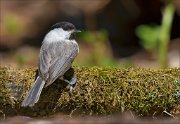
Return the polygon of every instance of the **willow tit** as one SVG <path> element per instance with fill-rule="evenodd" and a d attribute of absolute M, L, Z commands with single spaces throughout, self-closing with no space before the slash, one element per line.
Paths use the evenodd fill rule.
<path fill-rule="evenodd" d="M 39 75 L 36 80 L 34 84 L 27 95 L 22 103 L 22 106 L 32 106 L 36 103 L 38 102 L 40 95 L 42 91 L 43 87 L 46 87 L 50 85 L 59 77 L 63 77 L 63 76 L 67 70 L 71 68 L 71 65 L 73 61 L 79 52 L 79 47 L 76 41 L 75 40 L 75 34 L 80 31 L 76 29 L 74 25 L 68 22 L 59 22 L 52 26 L 51 29 L 45 36 L 40 49 L 39 60 L 39 68 L 38 66 Z M 66 82 L 70 83 L 70 91 L 72 91 L 72 86 L 76 81 L 76 77 L 73 77 L 71 81 L 65 80 Z"/>

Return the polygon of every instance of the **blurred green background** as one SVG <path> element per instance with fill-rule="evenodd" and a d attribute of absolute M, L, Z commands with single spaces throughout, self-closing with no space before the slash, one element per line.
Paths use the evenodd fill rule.
<path fill-rule="evenodd" d="M 155 68 L 180 67 L 180 0 L 151 0 L 147 1 L 141 0 L 77 0 L 58 0 L 54 1 L 46 0 L 38 0 L 40 1 L 30 0 L 23 1 L 17 0 L 1 0 L 0 3 L 0 30 L 0 64 L 2 65 L 18 67 L 37 67 L 38 61 L 39 49 L 43 40 L 43 38 L 51 26 L 57 22 L 62 21 L 68 21 L 74 24 L 79 29 L 83 31 L 76 36 L 80 47 L 80 52 L 78 56 L 75 60 L 74 65 L 79 66 L 105 66 L 122 67 L 137 66 L 147 68 Z"/>

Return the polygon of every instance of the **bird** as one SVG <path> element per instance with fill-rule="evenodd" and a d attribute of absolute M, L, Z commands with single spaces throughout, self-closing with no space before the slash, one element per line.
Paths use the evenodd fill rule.
<path fill-rule="evenodd" d="M 64 22 L 59 22 L 53 25 L 45 36 L 42 43 L 40 50 L 39 57 L 38 72 L 39 72 L 34 84 L 33 85 L 26 96 L 21 105 L 23 107 L 29 106 L 31 107 L 35 105 L 38 101 L 43 88 L 44 88 L 52 84 L 57 78 L 62 77 L 63 79 L 63 75 L 71 68 L 72 64 L 72 63 L 78 54 L 79 52 L 79 48 L 78 44 L 75 39 L 76 34 L 81 31 L 76 29 L 76 28 L 73 24 L 69 22 L 63 21 Z M 72 94 L 72 85 L 76 83 L 76 76 L 74 76 L 70 81 L 65 79 L 63 80 L 66 82 L 70 84 L 70 91 Z"/>

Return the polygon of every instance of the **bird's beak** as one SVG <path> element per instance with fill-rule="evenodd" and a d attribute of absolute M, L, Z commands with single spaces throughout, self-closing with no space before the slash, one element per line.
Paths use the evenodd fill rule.
<path fill-rule="evenodd" d="M 76 30 L 73 32 L 78 33 L 82 32 L 80 31 L 82 30 Z"/>

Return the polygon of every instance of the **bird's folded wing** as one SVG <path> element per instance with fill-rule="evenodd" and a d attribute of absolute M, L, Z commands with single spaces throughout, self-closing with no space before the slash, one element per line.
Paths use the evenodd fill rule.
<path fill-rule="evenodd" d="M 77 56 L 78 52 L 79 49 L 77 44 L 73 43 L 69 44 L 65 44 L 63 47 L 61 44 L 61 49 L 57 49 L 56 52 L 57 55 L 54 55 L 57 57 L 53 57 L 50 63 L 50 68 L 49 66 L 48 74 L 49 76 L 47 82 L 46 80 L 46 84 L 45 87 L 53 83 L 58 77 L 63 76 L 66 71 L 71 67 L 71 64 L 76 56 Z"/>
<path fill-rule="evenodd" d="M 51 60 L 51 56 L 49 51 L 45 49 L 41 49 L 40 51 L 39 60 L 39 65 L 38 69 L 40 77 L 45 81 L 47 80 L 49 76 L 48 72 L 50 65 Z"/>

